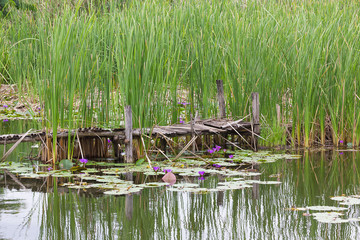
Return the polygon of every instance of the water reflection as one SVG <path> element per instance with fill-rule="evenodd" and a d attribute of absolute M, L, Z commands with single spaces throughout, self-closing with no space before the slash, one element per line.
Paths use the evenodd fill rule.
<path fill-rule="evenodd" d="M 25 239 L 96 239 L 360 239 L 360 226 L 358 222 L 339 224 L 327 224 L 319 223 L 310 216 L 303 216 L 303 212 L 286 210 L 293 206 L 300 207 L 312 205 L 321 205 L 340 206 L 337 202 L 331 200 L 330 196 L 360 194 L 359 174 L 360 156 L 359 152 L 345 152 L 341 154 L 335 151 L 323 152 L 305 152 L 302 159 L 289 161 L 280 161 L 259 166 L 259 171 L 264 172 L 259 178 L 263 180 L 275 180 L 269 177 L 276 173 L 282 185 L 257 185 L 248 189 L 202 194 L 196 194 L 167 191 L 166 188 L 154 188 L 144 189 L 141 193 L 128 196 L 107 196 L 94 192 L 73 190 L 59 186 L 59 180 L 50 178 L 38 180 L 38 188 L 42 193 L 30 191 L 20 192 L 23 199 L 20 205 L 16 205 L 17 212 L 11 214 L 18 219 L 28 214 L 31 220 L 26 222 L 26 228 L 18 230 L 18 235 L 23 238 L 29 229 L 39 233 Z M 20 224 L 13 219 L 9 219 L 4 211 L 0 210 L 0 237 L 13 238 L 13 233 L 5 226 Z M 0 191 L 1 198 L 10 199 L 20 186 L 8 178 L 6 183 L 0 177 L 0 186 L 4 186 Z M 201 182 L 196 178 L 187 178 L 205 187 L 214 188 L 221 179 L 212 175 Z M 346 217 L 360 217 L 360 206 L 354 205 L 344 212 Z M 127 175 L 128 180 L 140 180 L 139 176 Z M 29 188 L 31 184 L 21 179 L 23 185 Z M 6 201 L 2 203 L 10 206 L 12 202 Z"/>

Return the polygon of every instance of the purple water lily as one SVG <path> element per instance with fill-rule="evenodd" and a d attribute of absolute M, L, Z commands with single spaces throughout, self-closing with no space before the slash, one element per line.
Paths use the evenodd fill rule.
<path fill-rule="evenodd" d="M 202 171 L 197 172 L 201 175 L 199 176 L 202 176 L 206 173 L 203 171 Z"/>
<path fill-rule="evenodd" d="M 171 169 L 164 169 L 163 171 L 166 173 L 168 173 L 172 171 Z"/>
<path fill-rule="evenodd" d="M 160 170 L 160 167 L 156 166 L 152 168 L 154 169 L 153 170 L 156 172 Z"/>
<path fill-rule="evenodd" d="M 79 158 L 79 162 L 84 164 L 85 165 L 88 161 L 88 159 L 82 159 L 84 158 L 80 159 Z"/>
<path fill-rule="evenodd" d="M 211 154 L 214 153 L 214 150 L 210 149 L 206 150 Z"/>
<path fill-rule="evenodd" d="M 222 148 L 220 146 L 216 145 L 215 147 L 216 151 L 218 151 Z"/>
<path fill-rule="evenodd" d="M 235 156 L 233 155 L 232 155 L 227 156 L 231 159 Z"/>
<path fill-rule="evenodd" d="M 215 164 L 213 164 L 214 167 L 219 168 L 221 167 L 221 165 Z"/>
<path fill-rule="evenodd" d="M 54 170 L 52 169 L 54 168 L 50 167 L 46 169 L 49 171 Z"/>
<path fill-rule="evenodd" d="M 345 142 L 342 140 L 340 140 L 339 143 L 342 144 Z"/>
<path fill-rule="evenodd" d="M 184 105 L 182 106 L 190 105 L 190 103 L 188 102 L 178 102 L 179 105 Z"/>
<path fill-rule="evenodd" d="M 109 139 L 106 141 L 109 143 L 111 143 L 111 140 Z"/>
<path fill-rule="evenodd" d="M 10 120 L 8 119 L 4 119 L 3 122 L 8 122 Z"/>
<path fill-rule="evenodd" d="M 339 152 L 340 155 L 343 155 L 343 152 Z"/>
<path fill-rule="evenodd" d="M 8 108 L 8 105 L 3 105 L 3 108 Z"/>

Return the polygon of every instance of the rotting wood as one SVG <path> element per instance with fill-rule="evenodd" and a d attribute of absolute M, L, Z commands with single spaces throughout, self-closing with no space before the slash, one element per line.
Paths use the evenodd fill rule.
<path fill-rule="evenodd" d="M 251 123 L 242 121 L 235 121 L 224 119 L 217 120 L 215 119 L 207 119 L 209 120 L 196 121 L 193 127 L 197 135 L 208 135 L 222 133 L 229 133 L 233 132 L 233 128 L 237 129 L 239 133 L 243 133 L 245 135 L 251 134 Z M 90 128 L 80 128 L 80 129 L 68 131 L 63 131 L 58 133 L 57 138 L 68 138 L 69 133 L 71 137 L 76 136 L 76 131 L 77 131 L 80 139 L 89 137 L 90 138 L 100 137 L 101 138 L 116 138 L 120 142 L 124 142 L 125 138 L 125 129 L 112 129 Z M 138 129 L 133 129 L 133 138 L 139 138 L 141 134 L 149 135 L 151 131 L 151 137 L 155 137 L 157 135 L 164 136 L 168 138 L 180 136 L 191 135 L 191 124 L 175 124 L 168 126 L 156 126 L 151 130 L 150 128 Z M 43 141 L 44 138 L 52 139 L 52 134 L 51 132 L 47 134 L 43 131 L 37 131 L 29 134 L 21 142 L 32 142 Z M 24 136 L 24 134 L 7 134 L 5 135 L 0 135 L 0 144 L 9 144 L 14 143 Z"/>
<path fill-rule="evenodd" d="M 252 123 L 243 121 L 244 119 L 237 120 L 227 119 L 208 119 L 206 120 L 192 121 L 186 124 L 176 124 L 168 126 L 154 126 L 153 128 L 135 129 L 132 130 L 132 137 L 140 141 L 141 136 L 146 136 L 151 139 L 160 137 L 162 144 L 161 150 L 166 149 L 171 150 L 175 155 L 175 152 L 171 145 L 171 138 L 185 136 L 198 137 L 200 143 L 195 143 L 203 149 L 209 149 L 215 139 L 211 136 L 220 134 L 223 138 L 219 140 L 224 142 L 223 135 L 228 134 L 232 135 L 236 134 L 244 140 L 243 136 L 256 137 L 261 137 L 252 130 L 254 126 Z M 74 157 L 77 158 L 81 156 L 81 152 L 78 145 L 81 144 L 84 156 L 87 158 L 100 158 L 109 157 L 105 148 L 107 147 L 107 139 L 111 139 L 113 144 L 115 157 L 120 158 L 121 153 L 120 145 L 127 143 L 125 135 L 125 129 L 111 129 L 89 128 L 83 129 L 72 130 L 68 132 L 64 131 L 58 133 L 58 139 L 65 138 L 63 149 L 67 150 L 67 142 L 68 134 L 72 135 L 78 142 L 75 146 L 74 153 Z M 22 142 L 37 141 L 47 142 L 51 145 L 53 134 L 37 131 L 25 136 L 23 134 L 15 135 L 13 134 L 0 136 L 0 144 L 6 142 L 6 144 L 13 143 L 24 137 Z M 42 161 L 50 161 L 51 150 L 42 147 Z M 193 148 L 191 152 L 195 152 Z M 77 131 L 78 137 L 76 135 Z"/>

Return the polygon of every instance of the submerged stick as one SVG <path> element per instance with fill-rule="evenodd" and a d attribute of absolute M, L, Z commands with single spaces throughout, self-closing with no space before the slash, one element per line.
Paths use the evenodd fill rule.
<path fill-rule="evenodd" d="M 22 189 L 26 189 L 26 187 L 17 179 L 15 175 L 8 171 L 9 170 L 4 169 L 4 173 L 5 173 L 11 177 L 19 186 L 21 186 Z"/>
<path fill-rule="evenodd" d="M 29 134 L 32 129 L 31 129 L 25 133 L 11 148 L 7 151 L 1 159 L 0 162 L 3 162 L 16 148 L 28 134 Z"/>

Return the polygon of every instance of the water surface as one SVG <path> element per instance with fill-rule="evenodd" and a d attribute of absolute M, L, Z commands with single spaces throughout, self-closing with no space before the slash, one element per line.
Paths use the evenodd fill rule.
<path fill-rule="evenodd" d="M 259 178 L 263 180 L 278 180 L 283 183 L 279 185 L 262 185 L 256 184 L 251 188 L 201 194 L 168 191 L 165 187 L 143 189 L 140 193 L 127 196 L 107 196 L 98 191 L 77 190 L 62 187 L 60 183 L 67 180 L 49 177 L 42 179 L 19 179 L 26 189 L 23 188 L 2 171 L 0 177 L 0 239 L 7 239 L 360 239 L 360 222 L 351 222 L 339 224 L 320 223 L 311 216 L 304 216 L 304 211 L 291 211 L 291 207 L 301 207 L 321 205 L 340 206 L 338 202 L 331 200 L 331 196 L 360 194 L 359 170 L 360 153 L 344 151 L 319 151 L 301 152 L 302 158 L 297 160 L 284 160 L 260 165 L 259 170 L 264 173 Z M 223 176 L 206 176 L 204 182 L 196 177 L 188 177 L 180 180 L 184 182 L 200 182 L 201 187 L 215 188 L 219 181 L 225 181 Z M 345 211 L 343 218 L 360 218 L 360 205 L 352 205 Z M 135 174 L 134 181 L 141 182 L 144 178 Z M 279 174 L 279 178 L 271 178 L 272 174 Z"/>

